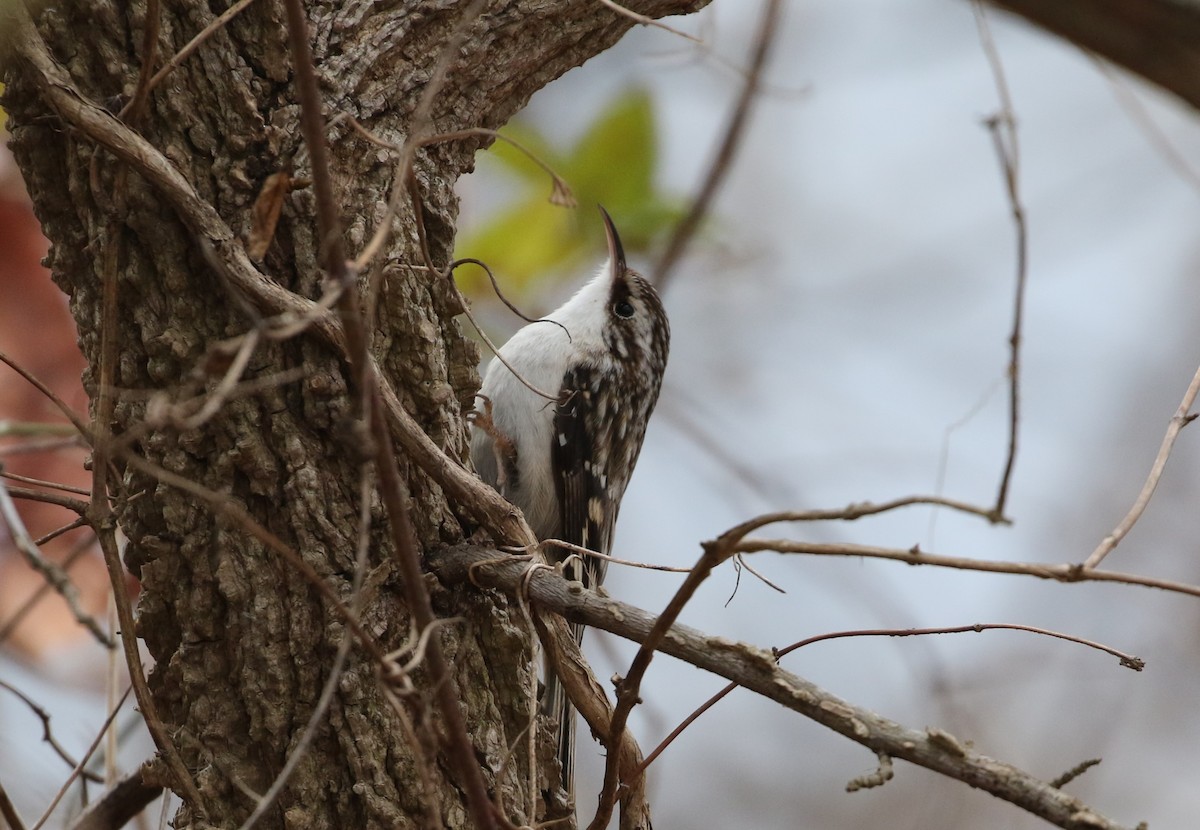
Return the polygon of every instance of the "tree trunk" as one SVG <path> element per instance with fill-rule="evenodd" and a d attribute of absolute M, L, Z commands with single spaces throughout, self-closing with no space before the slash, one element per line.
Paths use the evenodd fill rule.
<path fill-rule="evenodd" d="M 187 430 L 151 418 L 159 404 L 209 392 L 227 365 L 216 345 L 256 327 L 256 317 L 213 269 L 211 253 L 155 186 L 126 168 L 51 110 L 28 62 L 9 58 L 6 97 L 13 147 L 52 245 L 49 261 L 56 281 L 69 295 L 89 366 L 84 383 L 95 400 L 99 371 L 104 254 L 117 253 L 118 320 L 113 434 L 131 437 L 134 453 L 225 496 L 291 547 L 343 598 L 350 598 L 359 526 L 361 470 L 367 455 L 343 360 L 310 332 L 257 346 L 243 379 L 260 385 L 227 400 L 211 420 Z M 159 715 L 200 792 L 208 824 L 234 828 L 246 819 L 294 749 L 329 673 L 345 627 L 307 580 L 247 532 L 193 496 L 120 462 L 111 491 L 117 520 L 129 540 L 124 560 L 142 583 L 137 630 L 156 662 L 149 679 Z M 472 22 L 467 3 L 402 0 L 386 3 L 308 2 L 311 38 L 328 121 L 347 113 L 383 139 L 400 145 L 447 42 L 468 21 L 431 112 L 434 133 L 501 125 L 542 85 L 613 44 L 633 23 L 593 0 L 491 0 Z M 309 176 L 281 3 L 258 0 L 210 37 L 156 87 L 134 128 L 161 152 L 237 234 L 248 234 L 255 198 L 271 173 Z M 407 707 L 432 763 L 423 772 L 432 792 L 423 799 L 420 756 L 380 689 L 373 660 L 353 649 L 326 718 L 265 822 L 272 827 L 435 827 L 428 803 L 450 828 L 469 824 L 461 790 L 438 737 L 443 728 L 421 667 Z M 478 385 L 477 350 L 454 319 L 459 310 L 452 287 L 423 268 L 414 216 L 406 201 L 391 240 L 362 283 L 379 288 L 371 346 L 408 412 L 449 456 L 467 464 L 466 421 Z M 471 742 L 493 798 L 515 824 L 532 823 L 529 754 L 511 751 L 527 728 L 534 684 L 528 628 L 515 605 L 475 590 L 448 591 L 427 579 L 438 615 L 460 619 L 439 631 L 462 701 Z M 51 53 L 85 97 L 116 113 L 137 86 L 148 13 L 144 0 L 78 0 L 38 9 L 35 22 Z M 396 156 L 365 141 L 342 120 L 327 127 L 348 251 L 360 251 L 384 214 Z M 433 145 L 417 153 L 415 168 L 431 259 L 439 269 L 450 261 L 457 206 L 453 187 L 484 140 L 473 138 Z M 322 295 L 312 190 L 298 188 L 289 197 L 261 270 L 279 285 L 309 299 Z M 389 562 L 385 512 L 372 494 L 367 575 L 360 620 L 387 651 L 411 641 L 411 617 Z M 421 550 L 459 542 L 470 529 L 441 490 L 407 457 L 399 459 Z M 211 4 L 164 0 L 157 12 L 157 68 L 215 19 Z M 627 5 L 651 16 L 695 10 L 707 0 L 645 0 Z M 178 792 L 182 784 L 158 763 L 147 773 Z M 176 827 L 199 825 L 197 805 L 184 803 Z"/>

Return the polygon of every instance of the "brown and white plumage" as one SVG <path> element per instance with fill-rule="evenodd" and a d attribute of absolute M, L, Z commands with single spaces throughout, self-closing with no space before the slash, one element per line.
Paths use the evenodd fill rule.
<path fill-rule="evenodd" d="M 491 362 L 480 393 L 490 401 L 490 429 L 475 428 L 471 455 L 479 475 L 520 508 L 539 539 L 557 539 L 605 554 L 611 552 L 614 529 L 621 501 L 641 449 L 648 421 L 657 400 L 669 350 L 669 324 L 656 290 L 640 275 L 628 268 L 615 226 L 602 208 L 610 256 L 602 269 L 569 300 L 541 321 L 524 326 L 500 350 L 501 356 L 532 386 L 558 395 L 558 402 L 548 401 L 525 386 L 498 359 Z M 556 677 L 548 669 L 542 707 L 559 721 L 559 751 L 565 789 L 573 796 L 574 714 Z M 580 567 L 574 558 L 566 574 L 591 588 L 602 584 L 607 560 L 585 556 Z M 569 557 L 559 548 L 547 552 L 562 562 Z M 583 625 L 572 625 L 577 641 L 582 639 Z M 497 452 L 495 436 L 504 436 L 504 450 Z"/>

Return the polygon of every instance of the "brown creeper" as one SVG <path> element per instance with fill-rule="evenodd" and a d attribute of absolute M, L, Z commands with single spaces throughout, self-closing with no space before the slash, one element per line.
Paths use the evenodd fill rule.
<path fill-rule="evenodd" d="M 610 553 L 619 506 L 641 449 L 647 424 L 658 397 L 669 348 L 669 324 L 657 292 L 643 277 L 627 267 L 622 246 L 610 217 L 601 207 L 610 257 L 598 274 L 545 320 L 525 325 L 498 352 L 527 383 L 559 398 L 550 402 L 530 389 L 497 359 L 491 362 L 480 393 L 491 401 L 491 427 L 474 429 L 471 458 L 481 477 L 519 507 L 539 539 L 558 539 L 604 554 Z M 541 708 L 559 722 L 559 752 L 565 791 L 573 796 L 575 716 L 555 675 L 548 668 Z M 567 575 L 590 587 L 601 585 L 608 561 L 585 555 L 581 567 L 570 565 Z M 564 551 L 552 549 L 547 553 L 560 561 L 569 559 Z M 583 625 L 572 624 L 577 642 L 582 640 Z"/>

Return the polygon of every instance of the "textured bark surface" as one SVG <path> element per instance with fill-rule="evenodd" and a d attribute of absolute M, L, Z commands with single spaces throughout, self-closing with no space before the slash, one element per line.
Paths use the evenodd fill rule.
<path fill-rule="evenodd" d="M 150 680 L 161 714 L 205 800 L 209 824 L 236 827 L 247 817 L 293 750 L 327 675 L 344 628 L 305 581 L 231 522 L 217 520 L 203 502 L 127 470 L 115 494 L 117 515 L 130 541 L 125 561 L 143 582 L 138 628 L 157 664 Z M 56 281 L 69 295 L 90 369 L 84 381 L 95 394 L 102 260 L 110 222 L 121 234 L 118 399 L 112 430 L 118 435 L 138 427 L 155 392 L 180 400 L 212 386 L 201 367 L 213 343 L 247 332 L 254 321 L 226 290 L 187 229 L 142 178 L 127 176 L 127 211 L 113 216 L 116 163 L 61 122 L 37 96 L 25 67 L 13 61 L 6 74 L 12 143 L 52 245 L 50 261 Z M 135 449 L 153 462 L 228 495 L 299 553 L 344 596 L 348 596 L 356 543 L 362 434 L 347 398 L 347 370 L 329 348 L 304 335 L 256 349 L 247 380 L 302 367 L 301 379 L 229 401 L 218 416 L 197 430 L 146 430 Z M 157 88 L 136 128 L 167 156 L 233 229 L 247 233 L 252 203 L 267 176 L 284 168 L 306 176 L 281 5 L 259 0 L 208 41 Z M 427 826 L 414 758 L 394 713 L 382 699 L 371 662 L 354 650 L 325 723 L 265 823 L 295 828 Z M 615 42 L 632 22 L 589 0 L 493 0 L 468 31 L 432 112 L 435 132 L 502 125 L 539 87 Z M 378 2 L 309 3 L 310 29 L 328 117 L 347 112 L 385 139 L 399 143 L 438 58 L 469 2 Z M 477 385 L 477 351 L 458 326 L 456 300 L 443 282 L 410 264 L 420 262 L 413 217 L 402 211 L 377 275 L 380 291 L 373 346 L 410 412 L 447 453 L 466 462 L 466 419 Z M 514 605 L 471 589 L 450 594 L 429 578 L 438 614 L 463 618 L 442 634 L 486 781 L 517 824 L 529 822 L 526 754 L 509 752 L 527 725 L 532 666 L 527 627 Z M 34 14 L 41 34 L 83 94 L 115 111 L 136 86 L 146 10 L 144 1 L 58 3 Z M 337 124 L 328 129 L 350 251 L 363 246 L 382 215 L 395 159 Z M 418 154 L 417 169 L 432 257 L 439 268 L 449 260 L 456 213 L 455 180 L 471 166 L 478 139 L 438 145 Z M 321 293 L 311 193 L 302 189 L 290 196 L 262 269 L 280 284 L 311 299 Z M 364 624 L 390 650 L 409 639 L 408 616 L 384 552 L 383 512 L 374 497 Z M 425 550 L 462 540 L 464 529 L 439 488 L 402 457 L 418 540 Z M 216 17 L 210 4 L 164 0 L 159 17 L 159 62 L 173 54 Z M 469 824 L 460 793 L 441 754 L 432 769 L 433 799 L 447 827 Z M 650 0 L 629 5 L 654 16 L 698 8 L 698 0 Z M 420 694 L 411 708 L 428 735 L 438 729 L 433 709 Z M 197 814 L 185 805 L 175 826 L 196 826 Z"/>

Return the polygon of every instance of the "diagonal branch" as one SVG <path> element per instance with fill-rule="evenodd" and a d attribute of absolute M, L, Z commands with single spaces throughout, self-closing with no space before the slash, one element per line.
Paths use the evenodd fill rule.
<path fill-rule="evenodd" d="M 779 667 L 772 653 L 675 623 L 655 647 L 662 652 L 733 681 L 815 721 L 879 754 L 900 758 L 992 794 L 1062 828 L 1070 830 L 1125 830 L 1126 826 L 1109 819 L 1078 799 L 1018 768 L 975 752 L 969 745 L 938 729 L 913 730 L 856 706 Z M 560 575 L 543 568 L 529 574 L 527 563 L 478 546 L 461 546 L 432 553 L 429 563 L 444 582 L 460 583 L 472 578 L 480 586 L 498 588 L 513 596 L 524 589 L 536 606 L 639 643 L 648 642 L 660 620 L 643 610 L 574 586 Z"/>
<path fill-rule="evenodd" d="M 1198 368 L 1192 379 L 1176 412 L 1171 419 L 1150 472 L 1141 490 L 1127 514 L 1088 557 L 1084 564 L 1084 570 L 1095 569 L 1130 531 L 1145 511 L 1161 479 L 1175 442 L 1181 430 L 1198 416 L 1190 411 L 1200 391 L 1200 368 Z"/>
<path fill-rule="evenodd" d="M 9 490 L 4 481 L 0 479 L 0 515 L 7 529 L 9 537 L 17 549 L 26 559 L 31 568 L 39 572 L 46 581 L 64 599 L 76 621 L 87 628 L 94 638 L 107 648 L 115 648 L 115 644 L 94 618 L 83 610 L 78 591 L 62 567 L 42 556 L 36 544 L 30 537 L 10 496 Z"/>

